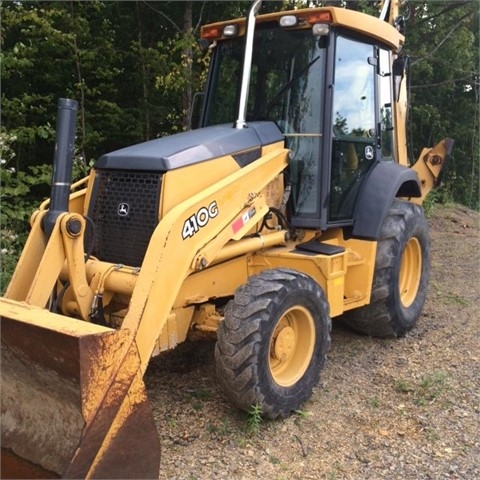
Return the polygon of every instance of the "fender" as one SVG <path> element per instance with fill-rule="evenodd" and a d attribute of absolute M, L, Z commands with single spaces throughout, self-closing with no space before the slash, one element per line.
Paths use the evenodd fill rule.
<path fill-rule="evenodd" d="M 358 200 L 354 212 L 354 224 L 352 232 L 354 237 L 378 240 L 384 219 L 388 212 L 392 200 L 396 197 L 421 197 L 421 189 L 418 177 L 416 172 L 407 167 L 391 162 L 380 162 L 375 165 L 363 184 L 359 193 Z"/>

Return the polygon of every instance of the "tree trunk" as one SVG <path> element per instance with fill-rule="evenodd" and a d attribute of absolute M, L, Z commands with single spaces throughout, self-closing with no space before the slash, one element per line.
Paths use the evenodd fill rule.
<path fill-rule="evenodd" d="M 192 74 L 193 52 L 191 45 L 187 44 L 182 54 L 182 60 L 185 64 L 185 69 L 187 77 L 187 84 L 182 94 L 183 120 L 183 127 L 188 128 L 192 97 Z M 183 29 L 184 35 L 190 37 L 192 30 L 192 1 L 190 0 L 184 2 L 184 6 Z"/>
<path fill-rule="evenodd" d="M 150 116 L 148 100 L 148 89 L 147 68 L 144 56 L 143 48 L 142 29 L 142 25 L 140 15 L 138 2 L 136 2 L 136 7 L 138 30 L 138 38 L 137 36 L 138 43 L 140 62 L 142 77 L 141 84 L 142 82 L 142 110 L 144 122 L 144 126 L 143 130 L 144 140 L 150 140 L 151 136 L 150 129 Z"/>

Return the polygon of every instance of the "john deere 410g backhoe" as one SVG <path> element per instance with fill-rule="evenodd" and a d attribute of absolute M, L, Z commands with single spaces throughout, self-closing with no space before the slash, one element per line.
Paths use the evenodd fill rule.
<path fill-rule="evenodd" d="M 383 337 L 403 335 L 416 324 L 424 302 L 429 274 L 429 236 L 421 202 L 437 181 L 454 142 L 448 139 L 423 152 L 411 168 L 406 150 L 406 62 L 402 50 L 404 39 L 398 0 L 384 1 L 379 18 L 341 8 L 325 7 L 257 15 L 261 0 L 254 1 L 247 18 L 203 26 L 201 39 L 213 55 L 200 118 L 200 128 L 115 151 L 99 158 L 88 177 L 70 187 L 75 125 L 76 101 L 62 98 L 59 103 L 52 195 L 32 216 L 30 234 L 6 294 L 0 301 L 2 353 L 1 413 L 2 477 L 122 478 L 158 478 L 160 444 L 142 379 L 151 356 L 172 348 L 196 332 L 216 335 L 215 361 L 220 385 L 236 407 L 246 409 L 257 403 L 266 418 L 285 417 L 310 397 L 324 365 L 330 342 L 331 318 L 339 318 L 361 333 Z"/>

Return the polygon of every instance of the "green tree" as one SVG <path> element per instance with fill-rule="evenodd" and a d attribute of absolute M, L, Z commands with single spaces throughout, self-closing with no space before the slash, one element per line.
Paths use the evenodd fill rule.
<path fill-rule="evenodd" d="M 239 1 L 195 1 L 173 2 L 140 0 L 136 1 L 46 1 L 16 0 L 0 2 L 1 13 L 0 52 L 2 79 L 1 101 L 2 119 L 0 129 L 2 201 L 2 241 L 13 232 L 24 232 L 32 206 L 47 195 L 54 144 L 57 99 L 63 96 L 79 100 L 75 162 L 75 171 L 80 175 L 103 153 L 146 140 L 185 129 L 193 93 L 203 89 L 209 58 L 201 53 L 196 42 L 201 24 L 246 15 L 251 2 Z M 444 190 L 450 198 L 479 209 L 479 30 L 478 4 L 474 1 L 439 0 L 411 2 L 406 34 L 405 52 L 411 57 L 410 82 L 411 101 L 409 138 L 412 157 L 418 155 L 421 147 L 431 145 L 446 135 L 457 141 L 445 177 Z M 264 2 L 261 13 L 317 5 L 337 5 L 377 14 L 377 2 L 366 0 L 283 0 Z"/>
<path fill-rule="evenodd" d="M 479 22 L 478 3 L 471 1 L 464 2 L 439 1 L 412 3 L 406 34 L 407 41 L 405 49 L 411 58 L 410 69 L 410 101 L 409 136 L 412 154 L 416 156 L 422 146 L 432 145 L 447 135 L 455 140 L 455 147 L 446 169 L 443 190 L 449 198 L 473 208 L 479 209 L 479 162 L 480 158 L 479 125 Z"/>
<path fill-rule="evenodd" d="M 1 249 L 9 254 L 2 257 L 3 289 L 27 231 L 27 220 L 35 205 L 47 195 L 54 147 L 57 98 L 62 97 L 76 98 L 79 102 L 76 143 L 75 171 L 82 175 L 94 159 L 106 152 L 176 131 L 184 127 L 192 92 L 202 88 L 206 63 L 199 53 L 194 40 L 201 23 L 239 15 L 249 6 L 244 2 L 164 2 L 138 1 L 134 2 L 74 1 L 19 1 L 1 2 L 1 41 L 2 90 L 1 95 L 2 117 L 0 136 L 2 159 L 1 182 Z"/>

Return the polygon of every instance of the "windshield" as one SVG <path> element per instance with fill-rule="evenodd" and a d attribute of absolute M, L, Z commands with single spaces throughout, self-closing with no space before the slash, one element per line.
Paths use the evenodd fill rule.
<path fill-rule="evenodd" d="M 274 120 L 284 133 L 320 133 L 321 109 L 321 96 L 325 54 L 321 46 L 322 39 L 313 35 L 310 29 L 306 30 L 289 31 L 279 28 L 277 24 L 272 28 L 258 27 L 255 34 L 247 116 L 247 121 L 262 120 Z M 219 42 L 212 67 L 210 87 L 205 113 L 205 126 L 233 122 L 237 119 L 243 59 L 244 43 L 243 37 Z"/>

